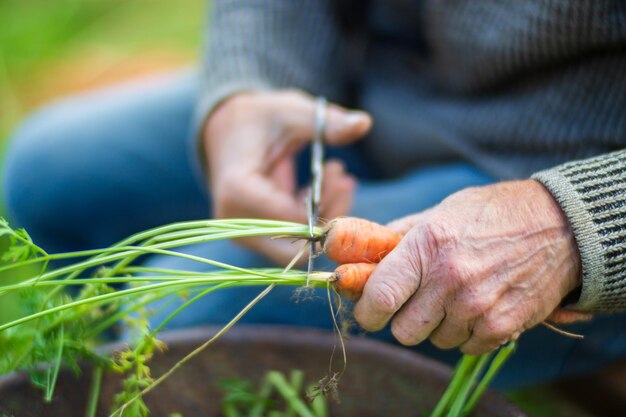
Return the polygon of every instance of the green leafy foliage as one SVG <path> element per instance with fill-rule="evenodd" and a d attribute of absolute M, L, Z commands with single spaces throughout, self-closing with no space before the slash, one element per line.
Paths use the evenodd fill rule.
<path fill-rule="evenodd" d="M 224 395 L 222 403 L 223 408 L 228 409 L 241 407 L 244 409 L 251 409 L 256 404 L 261 401 L 263 401 L 259 395 L 253 391 L 252 383 L 247 380 L 231 378 L 233 379 L 222 380 L 218 384 L 219 388 L 224 391 Z"/>
<path fill-rule="evenodd" d="M 122 391 L 115 396 L 112 408 L 115 416 L 123 417 L 148 417 L 149 410 L 141 395 L 143 390 L 149 387 L 154 381 L 148 363 L 152 358 L 156 351 L 165 349 L 165 345 L 161 342 L 149 331 L 148 314 L 147 309 L 142 309 L 133 317 L 127 317 L 125 321 L 129 327 L 139 334 L 135 347 L 129 346 L 126 350 L 119 353 L 112 363 L 112 370 L 119 373 L 128 374 L 122 383 Z"/>
<path fill-rule="evenodd" d="M 0 258 L 0 262 L 5 263 L 13 263 L 27 260 L 37 255 L 46 255 L 45 251 L 33 243 L 32 239 L 24 229 L 12 229 L 6 220 L 0 217 L 0 238 L 5 236 L 9 241 L 9 245 Z"/>
<path fill-rule="evenodd" d="M 304 386 L 304 374 L 299 370 L 292 370 L 288 376 L 278 371 L 270 371 L 266 373 L 260 385 L 255 389 L 251 381 L 245 379 L 235 378 L 220 381 L 219 386 L 224 392 L 222 403 L 222 414 L 227 417 L 272 417 L 276 416 L 287 417 L 327 417 L 328 411 L 325 395 L 319 395 L 314 399 L 309 398 L 307 392 L 312 389 L 312 385 L 305 391 Z"/>

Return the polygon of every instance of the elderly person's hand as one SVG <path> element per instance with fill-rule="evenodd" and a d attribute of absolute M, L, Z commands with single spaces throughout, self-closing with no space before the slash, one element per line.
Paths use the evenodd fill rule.
<path fill-rule="evenodd" d="M 313 138 L 315 131 L 315 99 L 300 92 L 289 91 L 252 92 L 240 93 L 226 100 L 213 112 L 207 121 L 204 132 L 204 144 L 209 172 L 215 217 L 269 218 L 307 223 L 303 191 L 297 189 L 295 172 L 294 155 Z M 344 167 L 339 161 L 328 161 L 325 167 L 320 212 L 321 217 L 332 218 L 346 214 L 350 208 L 356 182 L 354 178 L 345 172 Z M 363 136 L 371 127 L 371 118 L 364 112 L 347 110 L 332 104 L 328 106 L 325 140 L 328 145 L 344 145 L 352 142 Z M 282 264 L 289 261 L 298 249 L 289 241 L 252 238 L 239 241 Z"/>
<path fill-rule="evenodd" d="M 391 223 L 391 227 L 406 234 L 402 241 L 374 270 L 355 309 L 356 320 L 367 330 L 378 331 L 392 319 L 391 330 L 398 341 L 406 345 L 415 345 L 429 338 L 434 345 L 443 349 L 457 347 L 466 354 L 478 354 L 490 351 L 515 338 L 523 331 L 543 321 L 561 302 L 566 295 L 581 285 L 579 255 L 572 231 L 558 204 L 541 184 L 533 180 L 526 180 L 466 189 L 451 196 L 432 209 Z"/>

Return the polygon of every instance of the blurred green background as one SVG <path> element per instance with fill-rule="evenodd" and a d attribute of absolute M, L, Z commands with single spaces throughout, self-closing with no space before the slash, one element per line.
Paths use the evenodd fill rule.
<path fill-rule="evenodd" d="M 29 112 L 60 96 L 95 88 L 151 73 L 167 71 L 193 64 L 197 58 L 202 24 L 206 13 L 206 3 L 202 0 L 0 0 L 0 162 L 10 133 Z M 567 400 L 559 390 L 551 386 L 540 386 L 508 394 L 534 417 L 594 417 L 582 408 Z M 0 312 L 0 322 L 19 307 L 10 305 L 10 300 L 3 300 L 3 308 Z M 0 275 L 1 279 L 20 279 L 15 276 L 8 277 Z M 4 215 L 0 200 L 0 216 Z M 0 254 L 4 244 L 0 240 Z"/>
<path fill-rule="evenodd" d="M 95 88 L 152 73 L 171 70 L 193 64 L 199 49 L 200 34 L 206 7 L 204 0 L 0 0 L 0 165 L 11 132 L 29 112 L 61 96 Z M 17 297 L 1 297 L 0 323 L 19 312 Z M 0 279 L 16 281 L 23 278 L 13 270 L 10 274 L 0 272 Z M 6 217 L 1 198 L 4 193 L 0 189 L 0 217 Z M 0 254 L 8 243 L 0 237 Z"/>
<path fill-rule="evenodd" d="M 109 84 L 152 72 L 166 71 L 195 62 L 199 48 L 201 27 L 206 7 L 204 0 L 0 0 L 0 158 L 11 131 L 28 112 L 60 96 Z"/>

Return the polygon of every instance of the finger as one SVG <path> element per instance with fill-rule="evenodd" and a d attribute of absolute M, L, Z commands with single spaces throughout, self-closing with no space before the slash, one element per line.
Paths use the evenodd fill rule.
<path fill-rule="evenodd" d="M 525 329 L 524 324 L 519 316 L 513 314 L 509 315 L 499 314 L 497 308 L 489 311 L 489 314 L 477 321 L 473 329 L 472 334 L 468 341 L 461 345 L 460 350 L 466 354 L 475 355 L 492 351 L 512 340 L 516 339 Z"/>
<path fill-rule="evenodd" d="M 593 316 L 591 313 L 565 309 L 563 308 L 556 308 L 545 320 L 555 324 L 561 325 L 565 325 L 580 322 L 587 322 L 592 320 Z"/>
<path fill-rule="evenodd" d="M 471 336 L 469 340 L 462 344 L 460 347 L 461 352 L 468 355 L 479 355 L 485 353 L 491 352 L 497 349 L 508 342 L 508 340 L 497 341 L 483 340 L 479 338 Z"/>
<path fill-rule="evenodd" d="M 382 329 L 419 287 L 422 277 L 419 268 L 420 262 L 416 259 L 417 253 L 405 237 L 396 248 L 385 257 L 374 271 L 366 284 L 361 298 L 355 306 L 355 317 L 358 323 L 365 329 L 369 331 L 376 331 Z"/>
<path fill-rule="evenodd" d="M 298 198 L 293 194 L 284 191 L 266 177 L 256 174 L 252 174 L 242 178 L 234 179 L 229 183 L 228 198 L 222 205 L 222 212 L 216 213 L 216 218 L 226 214 L 230 217 L 248 217 L 274 219 L 278 219 L 303 223 L 306 222 L 307 216 L 304 200 Z"/>
<path fill-rule="evenodd" d="M 279 189 L 291 195 L 293 195 L 296 191 L 295 168 L 295 163 L 294 158 L 284 158 L 277 162 L 269 173 L 269 177 Z"/>
<path fill-rule="evenodd" d="M 326 109 L 326 124 L 324 134 L 324 139 L 327 144 L 334 145 L 344 145 L 353 142 L 368 132 L 372 124 L 371 116 L 367 113 L 362 111 L 351 111 L 330 103 Z M 315 136 L 315 122 L 316 102 L 311 97 L 297 93 L 293 95 L 287 95 L 281 103 L 282 107 L 288 110 L 279 113 L 288 138 L 296 142 L 308 142 Z"/>
<path fill-rule="evenodd" d="M 336 160 L 332 160 L 325 163 L 320 210 L 320 217 L 326 219 L 333 219 L 337 217 L 346 215 L 351 210 L 356 184 L 355 178 L 345 172 L 344 166 L 342 162 Z"/>
<path fill-rule="evenodd" d="M 348 111 L 337 106 L 332 105 L 327 108 L 327 122 L 324 134 L 326 143 L 333 145 L 343 145 L 351 143 L 363 136 L 371 129 L 372 123 L 371 115 L 363 111 Z"/>
<path fill-rule="evenodd" d="M 451 349 L 461 345 L 468 341 L 471 336 L 472 322 L 461 320 L 453 314 L 450 314 L 445 316 L 445 317 L 438 327 L 432 331 L 429 337 L 432 343 L 440 349 Z"/>
<path fill-rule="evenodd" d="M 474 325 L 477 321 L 482 319 L 484 315 L 488 314 L 501 299 L 501 295 L 504 289 L 494 289 L 490 285 L 488 289 L 483 289 L 480 283 L 476 283 L 450 293 L 446 298 L 446 316 L 437 328 L 433 330 L 430 336 L 431 342 L 440 349 L 448 349 L 463 345 L 472 337 Z M 443 282 L 447 279 L 444 278 L 439 280 L 433 280 L 428 282 Z"/>
<path fill-rule="evenodd" d="M 393 320 L 391 328 L 394 337 L 401 343 L 408 346 L 419 344 L 428 338 L 431 334 L 442 322 L 446 317 L 446 313 L 442 303 L 442 299 L 438 294 L 436 289 L 429 286 L 420 289 L 402 308 L 396 315 Z"/>

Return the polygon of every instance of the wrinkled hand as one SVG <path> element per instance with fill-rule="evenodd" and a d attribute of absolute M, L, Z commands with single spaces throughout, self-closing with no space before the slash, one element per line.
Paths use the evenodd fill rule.
<path fill-rule="evenodd" d="M 374 270 L 355 309 L 356 320 L 368 331 L 378 331 L 392 319 L 391 330 L 398 341 L 407 345 L 415 345 L 429 338 L 434 345 L 443 349 L 458 347 L 466 354 L 478 354 L 493 350 L 546 319 L 568 293 L 580 286 L 580 259 L 572 232 L 558 204 L 541 184 L 533 180 L 526 180 L 466 189 L 454 194 L 432 209 L 393 222 L 389 226 L 406 234 L 402 241 Z"/>
<path fill-rule="evenodd" d="M 294 154 L 314 137 L 315 101 L 311 97 L 296 91 L 265 92 L 241 93 L 228 99 L 213 112 L 207 121 L 204 132 L 204 144 L 213 200 L 213 212 L 215 217 L 265 218 L 286 220 L 307 223 L 304 191 L 296 189 Z M 356 183 L 354 178 L 346 173 L 342 164 L 337 161 L 330 161 L 325 164 L 320 213 L 321 217 L 332 218 L 346 214 L 350 208 Z M 332 145 L 343 145 L 353 142 L 365 134 L 371 126 L 371 119 L 366 113 L 346 110 L 335 105 L 328 105 L 325 143 Z M 239 240 L 243 244 L 264 254 L 279 263 L 284 264 L 292 258 L 298 249 L 288 241 L 252 238 Z"/>

